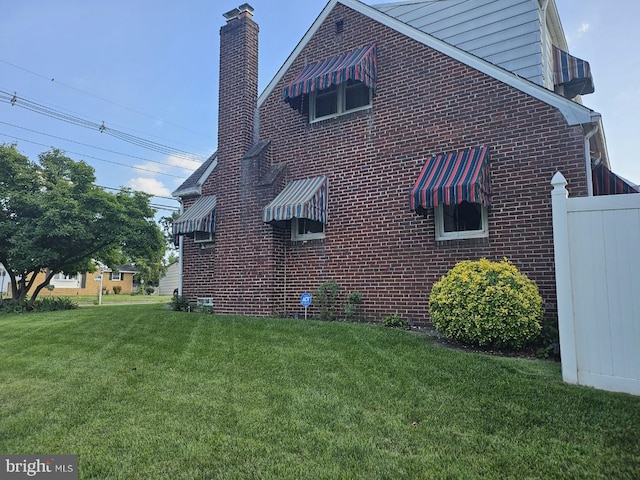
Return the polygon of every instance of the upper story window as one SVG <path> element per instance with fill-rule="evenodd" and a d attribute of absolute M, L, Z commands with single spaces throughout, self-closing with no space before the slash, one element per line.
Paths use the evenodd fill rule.
<path fill-rule="evenodd" d="M 372 95 L 371 89 L 365 83 L 354 80 L 349 80 L 338 85 L 333 85 L 326 89 L 312 92 L 310 104 L 310 121 L 321 120 L 337 116 L 354 111 L 365 109 L 371 107 Z"/>
<path fill-rule="evenodd" d="M 287 84 L 283 90 L 283 97 L 285 102 L 295 109 L 303 113 L 309 100 L 310 121 L 331 118 L 349 112 L 370 108 L 376 88 L 377 72 L 376 44 L 369 44 L 351 51 L 339 54 L 314 63 L 307 64 L 292 82 Z"/>

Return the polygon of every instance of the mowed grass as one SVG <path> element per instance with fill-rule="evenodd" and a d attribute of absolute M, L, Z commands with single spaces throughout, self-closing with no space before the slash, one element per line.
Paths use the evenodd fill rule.
<path fill-rule="evenodd" d="M 173 312 L 160 305 L 84 307 L 70 312 L 0 316 L 0 452 L 12 454 L 78 454 L 81 479 L 258 479 L 547 478 L 640 478 L 640 398 L 562 384 L 559 363 L 495 357 L 446 349 L 424 336 L 374 325 L 274 319 L 256 319 Z"/>

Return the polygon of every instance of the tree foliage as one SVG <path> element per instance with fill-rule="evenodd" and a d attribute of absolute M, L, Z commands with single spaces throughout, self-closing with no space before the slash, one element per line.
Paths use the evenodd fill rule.
<path fill-rule="evenodd" d="M 91 166 L 82 161 L 76 162 L 57 149 L 39 154 L 39 162 L 33 162 L 19 152 L 15 145 L 0 145 L 0 260 L 9 274 L 13 299 L 23 301 L 30 295 L 29 301 L 31 306 L 40 292 L 57 273 L 71 274 L 93 272 L 97 261 L 112 268 L 125 263 L 161 263 L 165 248 L 162 233 L 153 218 L 155 211 L 150 207 L 149 195 L 124 188 L 116 193 L 110 193 L 95 185 L 95 172 Z M 41 272 L 46 272 L 45 280 L 36 285 L 36 275 Z"/>

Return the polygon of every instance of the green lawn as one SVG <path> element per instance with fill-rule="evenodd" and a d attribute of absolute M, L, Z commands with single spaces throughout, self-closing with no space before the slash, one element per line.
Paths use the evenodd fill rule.
<path fill-rule="evenodd" d="M 81 479 L 254 479 L 550 478 L 640 478 L 640 398 L 562 384 L 559 363 L 495 357 L 446 349 L 424 336 L 374 325 L 226 317 L 170 311 L 158 304 L 91 307 L 66 312 L 0 316 L 0 452 L 12 454 L 78 454 Z"/>

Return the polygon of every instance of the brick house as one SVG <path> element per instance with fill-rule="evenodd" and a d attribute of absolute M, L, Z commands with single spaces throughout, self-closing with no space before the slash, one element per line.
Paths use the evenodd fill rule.
<path fill-rule="evenodd" d="M 218 150 L 174 192 L 185 210 L 173 227 L 180 248 L 180 292 L 191 300 L 211 297 L 216 313 L 291 316 L 301 311 L 300 295 L 331 279 L 339 283 L 342 294 L 356 290 L 362 293 L 364 319 L 376 321 L 394 312 L 416 323 L 427 322 L 430 287 L 460 260 L 486 258 L 497 260 L 506 257 L 537 282 L 544 299 L 547 319 L 556 315 L 552 225 L 549 182 L 556 171 L 561 170 L 571 186 L 572 197 L 632 188 L 611 173 L 600 114 L 581 105 L 581 95 L 594 91 L 588 63 L 569 55 L 554 0 L 406 2 L 369 6 L 355 0 L 331 0 L 262 93 L 258 96 L 258 28 L 248 3 L 224 15 L 228 21 L 220 30 L 220 80 Z"/>

